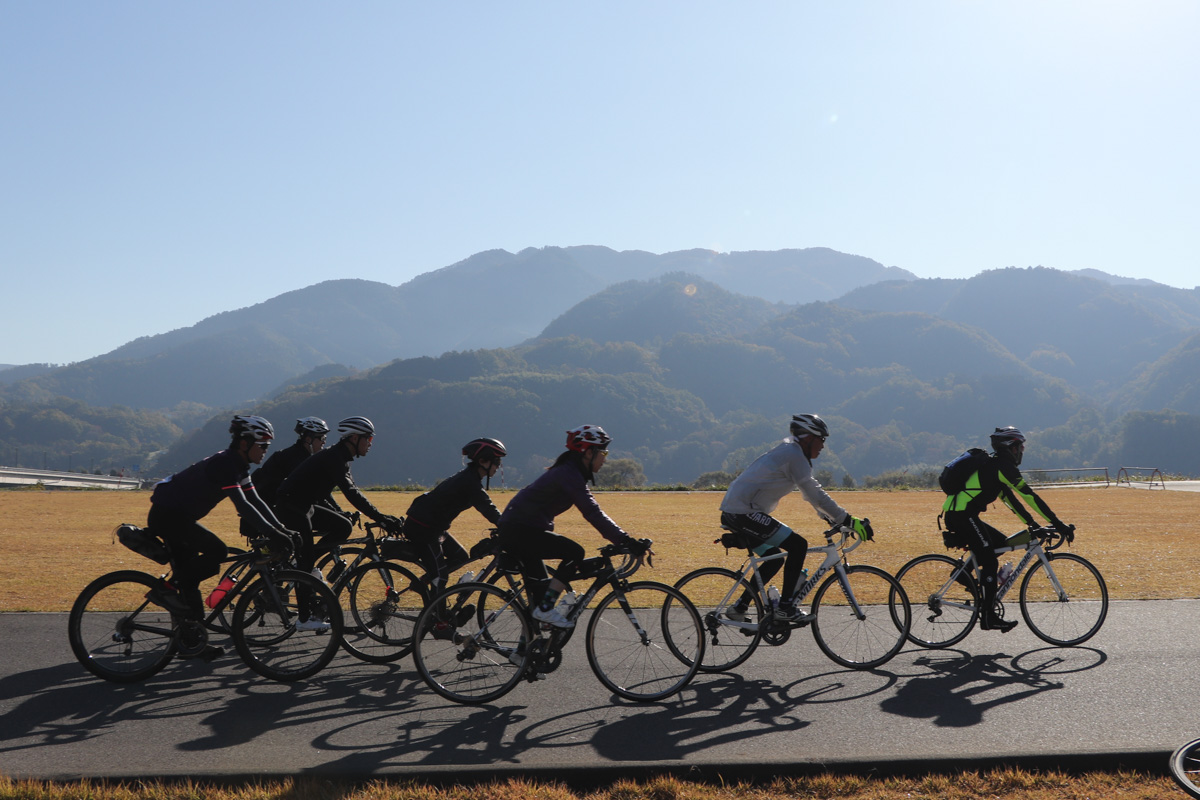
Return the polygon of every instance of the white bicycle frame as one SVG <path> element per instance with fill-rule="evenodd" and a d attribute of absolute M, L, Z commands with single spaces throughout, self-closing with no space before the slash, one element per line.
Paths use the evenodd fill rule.
<path fill-rule="evenodd" d="M 853 544 L 842 549 L 850 537 L 847 531 L 839 529 L 824 532 L 827 539 L 827 545 L 807 548 L 807 553 L 824 553 L 824 558 L 821 564 L 797 590 L 794 599 L 796 603 L 802 602 L 825 575 L 832 569 L 837 574 L 840 585 L 856 615 L 861 619 L 863 615 L 846 577 L 846 570 L 843 557 L 862 543 L 856 536 Z M 738 571 L 738 579 L 716 607 L 716 615 L 721 625 L 738 628 L 752 633 L 758 630 L 758 622 L 741 622 L 724 618 L 721 613 L 731 605 L 731 600 L 735 594 L 740 597 L 743 591 L 742 584 L 752 574 L 760 598 L 766 610 L 771 611 L 769 598 L 759 571 L 760 566 L 769 561 L 786 558 L 787 552 L 766 556 L 760 556 L 751 551 Z M 835 543 L 832 538 L 838 533 L 842 537 Z"/>
<path fill-rule="evenodd" d="M 995 601 L 1001 602 L 1035 557 L 1042 561 L 1060 602 L 1066 602 L 1068 598 L 1051 565 L 1051 560 L 1048 556 L 1041 539 L 1032 535 L 1029 541 L 1021 544 L 1006 545 L 995 548 L 994 552 L 998 555 L 1024 549 L 1026 553 L 1013 570 L 1005 582 L 997 587 Z M 967 570 L 978 579 L 978 563 L 974 552 L 969 550 L 962 560 L 962 565 L 952 571 L 949 580 L 938 590 L 938 595 L 944 605 L 966 608 L 971 606 L 945 601 L 944 594 L 963 572 Z"/>

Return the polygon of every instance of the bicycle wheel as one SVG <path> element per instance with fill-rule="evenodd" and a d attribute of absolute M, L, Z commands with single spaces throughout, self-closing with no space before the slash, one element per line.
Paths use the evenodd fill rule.
<path fill-rule="evenodd" d="M 697 569 L 683 577 L 674 585 L 694 604 L 701 616 L 705 636 L 705 645 L 700 671 L 713 672 L 728 670 L 745 662 L 761 643 L 760 625 L 764 615 L 762 601 L 752 585 L 737 572 L 719 567 Z M 743 620 L 732 620 L 727 615 L 733 606 L 748 592 L 751 600 Z M 673 636 L 667 640 L 673 643 Z"/>
<path fill-rule="evenodd" d="M 597 604 L 587 625 L 586 650 L 590 667 L 601 682 L 619 696 L 636 701 L 652 701 L 673 695 L 687 685 L 697 672 L 704 653 L 704 630 L 698 611 L 681 591 L 673 587 L 654 582 L 634 582 L 621 589 L 615 589 Z M 676 652 L 683 654 L 685 658 L 676 657 Z"/>
<path fill-rule="evenodd" d="M 454 585 L 435 596 L 418 618 L 413 651 L 414 662 L 423 679 L 440 696 L 458 703 L 477 704 L 496 699 L 511 691 L 525 674 L 530 659 L 525 644 L 532 641 L 532 626 L 523 609 L 504 596 L 507 592 L 501 587 L 471 582 Z M 475 610 L 486 607 L 493 610 L 481 621 Z"/>
<path fill-rule="evenodd" d="M 488 616 L 500 608 L 513 602 L 518 597 L 521 604 L 526 604 L 529 599 L 525 596 L 523 578 L 520 574 L 509 574 L 497 569 L 487 578 L 486 583 L 497 589 L 498 593 L 481 594 L 475 612 L 478 625 L 483 628 Z M 485 628 L 484 635 L 488 635 Z"/>
<path fill-rule="evenodd" d="M 339 593 L 345 619 L 342 647 L 359 659 L 374 663 L 394 662 L 411 652 L 416 621 L 428 599 L 424 583 L 414 574 L 396 562 L 365 562 L 350 572 Z"/>
<path fill-rule="evenodd" d="M 1040 560 L 1032 566 L 1021 583 L 1019 599 L 1021 613 L 1031 631 L 1043 641 L 1060 646 L 1073 646 L 1085 642 L 1097 633 L 1105 620 L 1108 608 L 1108 594 L 1106 585 L 1099 571 L 1087 560 L 1077 555 L 1050 553 L 1048 557 L 1053 574 L 1062 590 L 1061 594 L 1045 566 Z"/>
<path fill-rule="evenodd" d="M 1176 749 L 1170 758 L 1170 772 L 1177 785 L 1193 798 L 1200 798 L 1200 739 L 1196 739 Z"/>
<path fill-rule="evenodd" d="M 97 677 L 119 683 L 130 683 L 143 680 L 157 673 L 171 660 L 176 648 L 177 629 L 170 613 L 146 600 L 145 596 L 158 582 L 158 578 L 136 571 L 119 571 L 104 575 L 90 583 L 79 595 L 69 615 L 68 636 L 72 650 L 81 664 Z"/>
<path fill-rule="evenodd" d="M 963 583 L 951 577 L 962 565 L 961 560 L 938 554 L 929 554 L 912 559 L 900 569 L 896 576 L 898 582 L 904 589 L 911 607 L 911 626 L 907 638 L 916 645 L 927 648 L 945 648 L 958 643 L 970 633 L 979 618 L 979 596 L 977 584 L 973 577 L 965 571 L 961 573 Z"/>
<path fill-rule="evenodd" d="M 272 575 L 266 574 L 244 591 L 237 601 L 231 622 L 233 640 L 238 653 L 251 669 L 265 677 L 284 682 L 290 682 L 310 677 L 327 665 L 335 655 L 342 637 L 343 619 L 341 608 L 331 590 L 321 581 L 310 574 L 294 570 L 281 570 Z M 327 617 L 330 627 L 328 631 L 316 632 L 297 631 L 298 612 L 297 595 L 306 592 L 310 594 L 312 608 L 321 610 Z"/>
<path fill-rule="evenodd" d="M 847 590 L 840 582 L 836 571 L 818 588 L 813 604 L 812 632 L 820 649 L 837 664 L 853 669 L 873 669 L 889 661 L 904 645 L 910 628 L 911 612 L 904 590 L 894 577 L 880 569 L 871 566 L 857 565 L 846 569 Z M 837 587 L 838 591 L 830 592 L 831 587 Z"/>

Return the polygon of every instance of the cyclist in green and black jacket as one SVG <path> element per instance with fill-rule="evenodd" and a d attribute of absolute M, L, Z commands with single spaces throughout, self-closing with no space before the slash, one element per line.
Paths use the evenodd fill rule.
<path fill-rule="evenodd" d="M 1004 545 L 1006 537 L 1002 532 L 982 521 L 979 516 L 998 498 L 1029 527 L 1035 526 L 1034 518 L 1018 499 L 1022 499 L 1052 526 L 1069 537 L 1072 531 L 1025 482 L 1019 469 L 1027 437 L 1015 427 L 995 428 L 990 438 L 993 454 L 980 462 L 978 469 L 968 477 L 962 490 L 947 496 L 943 508 L 946 529 L 958 536 L 963 546 L 970 548 L 978 563 L 983 581 L 982 591 L 981 628 L 1007 632 L 1017 625 L 1015 620 L 1002 620 L 994 614 L 998 560 L 993 548 Z"/>

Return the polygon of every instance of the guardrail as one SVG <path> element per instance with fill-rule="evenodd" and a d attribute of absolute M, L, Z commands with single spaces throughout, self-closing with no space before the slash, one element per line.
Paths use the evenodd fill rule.
<path fill-rule="evenodd" d="M 1084 485 L 1108 488 L 1111 484 L 1107 467 L 1095 468 L 1034 469 L 1023 471 L 1028 484 L 1045 487 L 1066 486 L 1079 486 Z M 1093 478 L 1086 475 L 1095 473 Z"/>
<path fill-rule="evenodd" d="M 0 467 L 0 486 L 32 486 L 40 484 L 48 489 L 67 488 L 88 488 L 118 490 L 131 490 L 140 488 L 142 484 L 141 479 L 125 476 L 110 476 L 9 467 Z"/>
<path fill-rule="evenodd" d="M 1148 476 L 1142 480 L 1136 480 L 1140 484 L 1146 484 L 1148 488 L 1160 487 L 1166 489 L 1165 481 L 1159 468 L 1135 467 L 1121 467 L 1118 472 L 1117 485 L 1133 486 L 1134 480 L 1134 473 L 1139 473 Z"/>

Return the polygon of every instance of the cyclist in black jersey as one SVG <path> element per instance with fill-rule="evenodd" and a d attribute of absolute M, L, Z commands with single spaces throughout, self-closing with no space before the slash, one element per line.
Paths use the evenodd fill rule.
<path fill-rule="evenodd" d="M 464 445 L 461 452 L 468 460 L 466 467 L 413 500 L 405 515 L 404 535 L 417 546 L 422 566 L 431 575 L 436 575 L 433 586 L 441 586 L 449 574 L 470 560 L 469 554 L 449 532 L 452 522 L 467 508 L 474 507 L 492 525 L 498 524 L 500 513 L 482 484 L 495 475 L 507 453 L 503 443 L 493 438 L 477 438 Z"/>
<path fill-rule="evenodd" d="M 257 493 L 268 505 L 274 508 L 279 487 L 295 468 L 310 456 L 324 448 L 327 435 L 330 429 L 323 419 L 313 416 L 297 419 L 294 429 L 298 436 L 297 441 L 288 447 L 272 453 L 251 476 Z M 323 500 L 324 505 L 340 515 L 341 508 L 330 497 Z M 248 536 L 253 535 L 253 526 L 243 519 L 242 533 Z"/>
<path fill-rule="evenodd" d="M 173 559 L 175 588 L 165 584 L 151 592 L 151 600 L 189 619 L 203 619 L 203 607 L 199 585 L 204 579 L 216 575 L 223 559 L 227 557 L 227 547 L 221 539 L 199 523 L 223 498 L 230 498 L 242 519 L 254 528 L 256 534 L 270 538 L 274 546 L 291 551 L 292 535 L 257 493 L 250 477 L 250 465 L 261 462 L 273 438 L 273 427 L 260 416 L 233 416 L 229 430 L 232 437 L 229 447 L 160 481 L 152 492 L 147 526 L 165 541 Z"/>
<path fill-rule="evenodd" d="M 1025 482 L 1019 469 L 1025 447 L 1026 436 L 1014 426 L 995 429 L 989 438 L 994 452 L 967 480 L 964 489 L 946 497 L 943 507 L 944 524 L 975 556 L 983 579 L 980 622 L 983 629 L 1007 632 L 1016 626 L 1016 620 L 1002 620 L 994 614 L 998 560 L 993 548 L 1004 545 L 1006 537 L 1002 532 L 982 521 L 979 516 L 998 498 L 1029 527 L 1035 526 L 1034 518 L 1018 499 L 1020 497 L 1051 525 L 1069 538 L 1073 536 L 1072 531 Z"/>
<path fill-rule="evenodd" d="M 277 493 L 275 510 L 288 527 L 298 531 L 303 543 L 297 559 L 298 567 L 308 572 L 313 569 L 317 558 L 333 544 L 347 539 L 352 531 L 350 520 L 342 515 L 340 526 L 334 519 L 335 513 L 322 504 L 337 487 L 353 507 L 390 530 L 398 530 L 401 523 L 399 519 L 381 512 L 355 487 L 349 462 L 367 454 L 373 443 L 375 428 L 370 420 L 359 415 L 342 419 L 337 428 L 340 438 L 338 443 L 311 456 L 299 464 L 283 482 Z M 304 630 L 317 630 L 322 621 L 306 617 L 306 608 L 301 605 L 300 614 Z M 316 531 L 322 534 L 320 541 L 314 541 Z"/>

